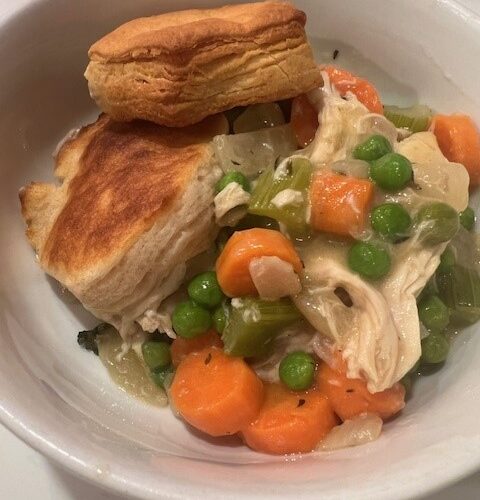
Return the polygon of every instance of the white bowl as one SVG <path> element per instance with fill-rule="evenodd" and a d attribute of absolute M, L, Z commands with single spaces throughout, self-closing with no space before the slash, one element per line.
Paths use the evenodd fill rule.
<path fill-rule="evenodd" d="M 168 0 L 90 0 L 76 1 L 46 0 L 17 2 L 13 7 L 8 0 L 0 0 L 0 155 L 2 182 L 0 188 L 0 330 L 0 421 L 40 452 L 81 476 L 111 489 L 144 498 L 351 498 L 409 498 L 440 488 L 480 467 L 480 337 L 475 327 L 460 336 L 444 369 L 420 382 L 401 417 L 387 425 L 381 438 L 368 446 L 288 461 L 254 453 L 228 440 L 208 441 L 190 431 L 167 411 L 152 409 L 133 401 L 111 383 L 98 359 L 76 346 L 76 332 L 96 322 L 39 269 L 25 238 L 17 197 L 18 188 L 32 180 L 51 180 L 52 163 L 51 154 L 60 138 L 71 128 L 91 120 L 97 112 L 89 97 L 83 75 L 90 43 L 125 20 L 142 15 L 194 6 L 220 5 L 220 1 Z M 329 57 L 333 47 L 340 47 L 339 64 L 353 64 L 354 69 L 369 73 L 389 102 L 423 101 L 444 112 L 468 111 L 480 124 L 480 98 L 478 76 L 480 56 L 480 18 L 451 0 L 405 0 L 397 2 L 378 0 L 298 0 L 297 4 L 309 14 L 308 30 L 312 35 L 342 42 L 322 42 L 321 56 Z M 378 66 L 348 62 L 346 44 L 353 46 Z"/>

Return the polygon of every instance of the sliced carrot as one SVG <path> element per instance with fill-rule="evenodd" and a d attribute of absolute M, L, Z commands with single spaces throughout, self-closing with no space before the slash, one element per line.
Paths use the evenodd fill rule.
<path fill-rule="evenodd" d="M 405 390 L 402 384 L 397 383 L 391 388 L 384 391 L 373 394 L 369 392 L 365 381 L 361 379 L 350 379 L 346 377 L 344 367 L 339 370 L 334 370 L 325 363 L 321 363 L 317 373 L 317 386 L 319 391 L 326 394 L 336 414 L 343 420 L 350 419 L 366 412 L 376 414 L 383 419 L 388 419 L 400 411 L 405 405 Z"/>
<path fill-rule="evenodd" d="M 331 65 L 328 65 L 321 68 L 327 73 L 331 83 L 336 87 L 341 96 L 345 96 L 348 92 L 352 92 L 362 104 L 363 104 L 373 113 L 383 114 L 383 106 L 377 89 L 368 81 L 353 74 L 348 71 Z"/>
<path fill-rule="evenodd" d="M 275 256 L 291 264 L 297 273 L 302 269 L 302 263 L 292 243 L 278 231 L 260 228 L 254 228 L 247 230 L 236 232 L 231 236 L 217 260 L 216 265 L 217 278 L 221 288 L 226 295 L 232 297 L 238 297 L 258 294 L 249 271 L 249 264 L 255 258 L 266 256 Z"/>
<path fill-rule="evenodd" d="M 189 354 L 193 352 L 197 352 L 209 347 L 215 347 L 222 348 L 223 344 L 218 333 L 212 329 L 194 338 L 189 339 L 181 337 L 177 337 L 172 343 L 170 353 L 171 351 L 172 364 L 177 367 L 183 359 Z"/>
<path fill-rule="evenodd" d="M 210 347 L 197 352 L 189 353 L 178 366 L 170 390 L 173 404 L 183 418 L 194 427 L 212 436 L 218 436 L 235 434 L 255 419 L 261 407 L 263 400 L 263 383 L 242 358 L 230 357 L 218 348 Z"/>
<path fill-rule="evenodd" d="M 310 223 L 313 229 L 340 235 L 354 235 L 363 229 L 374 194 L 374 184 L 367 180 L 344 176 L 332 173 L 317 172 L 313 177 L 310 189 L 311 213 Z"/>
<path fill-rule="evenodd" d="M 306 95 L 304 94 L 294 98 L 292 102 L 291 117 L 291 125 L 299 146 L 303 148 L 310 144 L 314 138 L 319 125 L 318 114 L 315 108 L 311 103 Z"/>
<path fill-rule="evenodd" d="M 254 450 L 271 454 L 282 454 L 306 452 L 312 451 L 323 437 L 337 424 L 336 419 L 330 404 L 325 396 L 314 390 L 306 392 L 291 392 L 279 384 L 266 384 L 265 389 L 265 401 L 256 420 L 242 430 L 242 435 L 247 445 Z"/>
<path fill-rule="evenodd" d="M 471 186 L 476 186 L 480 185 L 480 133 L 474 122 L 469 116 L 460 114 L 452 115 L 435 115 L 432 122 L 432 128 L 440 148 L 442 152 L 449 161 L 463 164 L 469 173 Z"/>

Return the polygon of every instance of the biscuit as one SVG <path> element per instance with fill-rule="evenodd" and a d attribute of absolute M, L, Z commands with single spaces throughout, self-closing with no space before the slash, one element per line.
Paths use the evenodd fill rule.
<path fill-rule="evenodd" d="M 96 316 L 114 325 L 126 336 L 132 329 L 133 324 L 147 309 L 156 309 L 162 300 L 176 290 L 184 276 L 186 261 L 206 249 L 212 242 L 216 234 L 213 210 L 214 184 L 222 174 L 209 142 L 214 135 L 225 132 L 227 120 L 221 115 L 212 116 L 200 124 L 183 129 L 171 129 L 147 122 L 118 123 L 103 114 L 96 122 L 82 129 L 77 136 L 67 141 L 59 150 L 54 174 L 62 181 L 61 186 L 34 182 L 20 192 L 22 212 L 27 225 L 27 235 L 38 256 L 41 267 L 65 286 Z"/>
<path fill-rule="evenodd" d="M 127 121 L 139 118 L 172 127 L 179 127 L 195 123 L 210 115 L 239 106 L 291 98 L 321 85 L 322 78 L 313 57 L 304 29 L 306 18 L 305 14 L 288 3 L 275 1 L 234 5 L 208 10 L 188 10 L 133 20 L 121 26 L 95 43 L 89 50 L 90 62 L 85 72 L 91 95 L 102 110 L 118 121 Z"/>

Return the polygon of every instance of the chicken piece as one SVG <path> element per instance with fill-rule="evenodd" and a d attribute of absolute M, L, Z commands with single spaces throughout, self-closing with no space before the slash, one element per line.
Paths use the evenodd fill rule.
<path fill-rule="evenodd" d="M 334 341 L 335 346 L 342 351 L 347 365 L 347 377 L 352 378 L 366 378 L 369 392 L 380 392 L 394 384 L 396 365 L 399 349 L 399 336 L 387 303 L 381 293 L 371 285 L 349 270 L 335 255 L 323 256 L 316 248 L 310 255 L 304 254 L 306 277 L 302 283 L 302 292 L 293 299 L 298 308 L 317 331 L 327 336 Z"/>
<path fill-rule="evenodd" d="M 352 94 L 347 95 L 346 99 L 342 98 L 334 87 L 330 86 L 327 75 L 323 72 L 324 88 L 311 91 L 308 95 L 310 100 L 319 113 L 319 124 L 314 141 L 303 151 L 314 165 L 319 166 L 345 159 L 357 144 L 372 134 L 380 134 L 386 137 L 393 144 L 397 137 L 397 130 L 393 124 L 387 120 L 384 116 L 369 112 L 367 108 Z"/>
<path fill-rule="evenodd" d="M 221 226 L 235 226 L 243 216 L 245 216 L 247 211 L 246 207 L 250 200 L 250 194 L 243 189 L 242 186 L 235 182 L 231 182 L 214 197 L 215 215 L 217 224 Z"/>
<path fill-rule="evenodd" d="M 411 189 L 407 190 L 407 197 L 412 203 L 415 197 L 420 204 L 430 200 L 442 201 L 450 205 L 458 211 L 462 211 L 467 207 L 469 198 L 468 190 L 469 182 L 469 174 L 463 165 L 456 163 L 450 162 L 445 158 L 440 149 L 433 133 L 429 132 L 421 132 L 412 135 L 396 145 L 396 151 L 405 156 L 412 162 L 415 184 L 421 189 L 415 192 Z M 401 196 L 405 199 L 405 193 Z"/>
<path fill-rule="evenodd" d="M 295 272 L 291 264 L 275 256 L 263 256 L 252 260 L 249 265 L 249 271 L 260 298 L 267 300 L 276 300 L 285 296 L 298 294 L 301 290 L 301 286 L 299 277 Z"/>

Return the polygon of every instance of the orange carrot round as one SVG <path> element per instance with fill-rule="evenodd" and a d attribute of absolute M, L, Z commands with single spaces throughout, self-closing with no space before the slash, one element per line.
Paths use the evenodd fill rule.
<path fill-rule="evenodd" d="M 265 400 L 256 420 L 242 430 L 242 435 L 247 445 L 257 451 L 272 454 L 282 454 L 306 452 L 312 451 L 316 446 L 337 423 L 336 418 L 330 404 L 325 396 L 314 390 L 306 392 L 291 392 L 279 384 L 266 384 L 265 389 Z"/>
<path fill-rule="evenodd" d="M 352 92 L 362 104 L 363 104 L 373 113 L 383 114 L 383 106 L 377 89 L 368 81 L 353 74 L 348 71 L 330 65 L 326 65 L 321 69 L 327 73 L 331 83 L 335 86 L 339 93 L 343 96 L 347 94 L 347 92 Z"/>
<path fill-rule="evenodd" d="M 183 418 L 194 427 L 212 436 L 218 436 L 235 434 L 256 418 L 263 401 L 263 384 L 252 369 L 240 358 L 230 357 L 218 348 L 212 347 L 188 354 L 178 366 L 170 390 L 173 404 Z"/>
<path fill-rule="evenodd" d="M 432 128 L 440 148 L 445 157 L 450 161 L 463 164 L 469 173 L 471 186 L 476 186 L 480 185 L 480 133 L 472 119 L 469 116 L 460 114 L 448 115 L 439 115 L 434 116 L 432 123 Z"/>
<path fill-rule="evenodd" d="M 363 413 L 372 413 L 376 414 L 383 419 L 388 419 L 400 411 L 404 406 L 405 390 L 402 384 L 397 383 L 391 388 L 384 391 L 372 394 L 368 390 L 365 381 L 360 379 L 351 379 L 347 378 L 344 371 L 334 370 L 325 363 L 321 363 L 317 375 L 317 386 L 319 391 L 326 394 L 336 414 L 343 420 L 351 419 Z"/>
<path fill-rule="evenodd" d="M 310 189 L 311 211 L 311 225 L 313 229 L 346 236 L 355 234 L 362 230 L 365 224 L 374 194 L 374 188 L 373 183 L 367 180 L 353 178 L 331 173 L 318 172 L 313 178 Z"/>
<path fill-rule="evenodd" d="M 305 94 L 299 96 L 294 98 L 292 102 L 291 117 L 291 125 L 299 146 L 303 148 L 309 145 L 314 139 L 319 124 L 318 117 L 318 113 Z"/>
<path fill-rule="evenodd" d="M 212 329 L 194 338 L 186 339 L 188 338 L 178 337 L 173 341 L 170 351 L 173 365 L 178 366 L 183 359 L 189 354 L 193 352 L 197 352 L 209 347 L 215 347 L 222 348 L 223 344 L 217 332 Z"/>
<path fill-rule="evenodd" d="M 226 295 L 232 297 L 239 297 L 258 294 L 250 274 L 249 265 L 254 258 L 265 256 L 275 256 L 291 264 L 297 273 L 302 269 L 302 263 L 292 243 L 282 234 L 278 231 L 260 228 L 254 228 L 247 230 L 236 232 L 231 236 L 217 260 L 216 265 L 217 278 L 221 288 Z"/>

